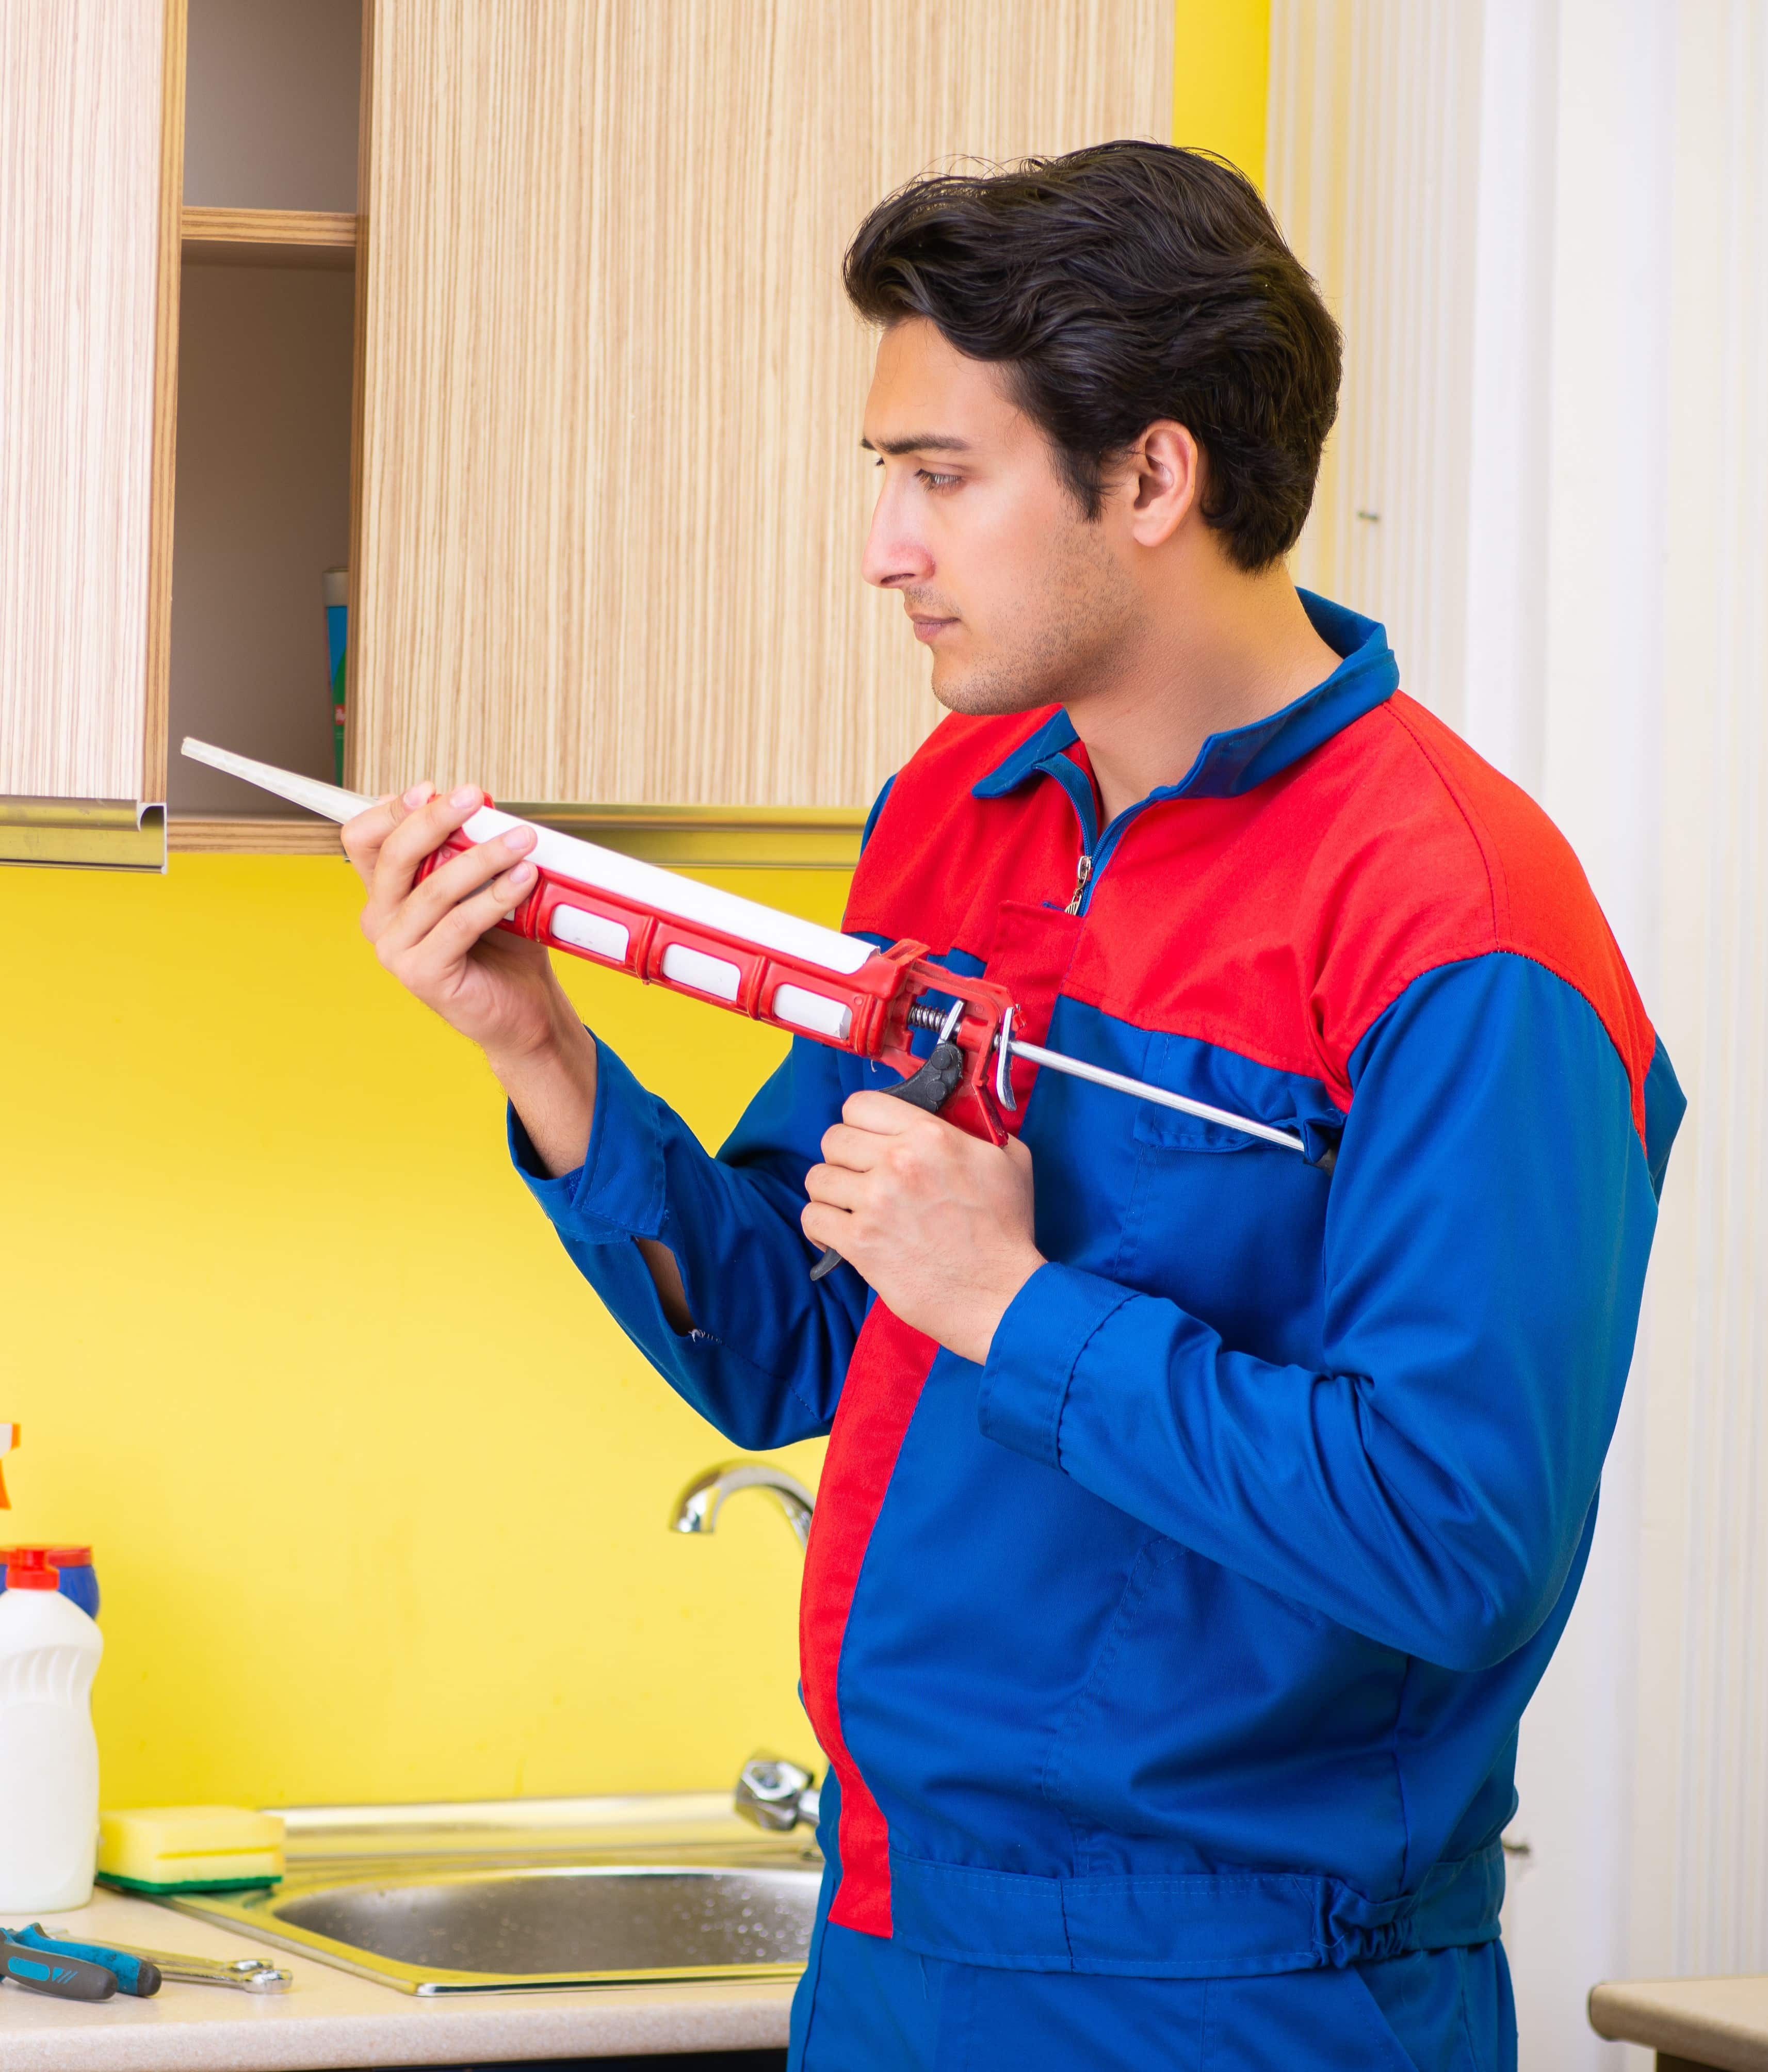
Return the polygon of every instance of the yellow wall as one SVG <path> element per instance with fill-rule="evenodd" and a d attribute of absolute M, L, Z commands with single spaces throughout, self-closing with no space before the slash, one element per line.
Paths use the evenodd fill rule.
<path fill-rule="evenodd" d="M 355 878 L 341 861 L 180 857 L 166 880 L 20 870 L 0 873 L 8 983 L 0 1040 L 6 1183 L 0 1221 L 0 1416 L 22 1420 L 9 1536 L 91 1536 L 105 1595 L 107 1655 L 96 1693 L 106 1803 L 484 1795 L 719 1784 L 756 1744 L 812 1750 L 794 1693 L 797 1548 L 778 1512 L 754 1496 L 732 1503 L 711 1540 L 667 1534 L 669 1501 L 691 1473 L 732 1450 L 652 1375 L 579 1280 L 506 1161 L 497 1093 L 473 1052 L 384 979 L 356 930 Z M 585 1015 L 714 1142 L 782 1050 L 783 1039 L 738 1018 L 561 960 Z M 841 874 L 739 873 L 726 881 L 754 895 L 833 922 L 845 889 Z M 793 1462 L 814 1480 L 817 1448 Z"/>
<path fill-rule="evenodd" d="M 644 1367 L 575 1275 L 505 1161 L 497 1095 L 471 1052 L 385 981 L 355 930 L 355 881 L 341 861 L 178 857 L 167 879 L 0 870 L 0 933 L 7 956 L 1 1032 L 0 1416 L 23 1421 L 8 1536 L 92 1538 L 106 1595 L 107 1659 L 96 1692 L 107 1803 L 216 1798 L 265 1803 L 719 1785 L 754 1745 L 808 1755 L 812 1743 L 794 1696 L 797 1550 L 779 1515 L 753 1497 L 734 1503 L 711 1540 L 666 1534 L 668 1502 L 687 1476 L 729 1449 Z M 568 963 L 567 980 L 588 1018 L 713 1142 L 780 1050 L 775 1038 L 736 1018 Z M 1263 171 L 1267 0 L 1182 0 L 1178 9 L 1174 136 Z M 749 894 L 832 922 L 845 890 L 840 874 L 742 873 L 726 881 Z M 813 1480 L 818 1448 L 787 1457 Z"/>
<path fill-rule="evenodd" d="M 1218 150 L 1262 185 L 1264 173 L 1270 0 L 1176 0 L 1174 142 Z"/>

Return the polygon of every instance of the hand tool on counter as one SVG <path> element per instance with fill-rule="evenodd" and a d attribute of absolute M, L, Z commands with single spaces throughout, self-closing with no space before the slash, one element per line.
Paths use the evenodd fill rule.
<path fill-rule="evenodd" d="M 1027 1042 L 1014 1033 L 1014 1001 L 1000 983 L 951 972 L 927 956 L 927 945 L 908 939 L 885 948 L 497 810 L 487 803 L 426 861 L 419 874 L 520 825 L 534 827 L 536 883 L 500 928 L 894 1068 L 911 1083 L 926 1067 L 911 1046 L 916 1031 L 934 1033 L 940 1047 L 956 1053 L 940 1069 L 952 1083 L 934 1108 L 967 1133 L 998 1145 L 1007 1137 L 1001 1112 L 1017 1108 L 1009 1068 L 1014 1059 L 1166 1107 L 1310 1157 L 1303 1136 Z M 377 801 L 187 738 L 183 754 L 337 822 L 347 822 Z M 1312 1161 L 1329 1171 L 1334 1155 L 1330 1147 Z"/>
<path fill-rule="evenodd" d="M 32 1932 L 0 1930 L 0 1975 L 29 1990 L 51 1996 L 88 2002 L 100 2002 L 113 1998 L 118 1990 L 120 1980 L 111 1968 L 90 1957 L 27 1940 Z"/>
<path fill-rule="evenodd" d="M 64 1936 L 52 1936 L 38 1923 L 23 1930 L 2 1931 L 17 1948 L 63 1961 L 76 1962 L 112 1973 L 117 1988 L 134 1996 L 146 1996 L 158 1992 L 162 1981 L 204 1984 L 261 1992 L 286 1991 L 293 1983 L 293 1974 L 266 1959 L 254 1957 L 218 1960 L 113 1942 L 93 1943 Z"/>
<path fill-rule="evenodd" d="M 265 1958 L 247 1957 L 223 1960 L 114 1943 L 109 1947 L 120 1955 L 138 1959 L 156 1969 L 162 1980 L 212 1985 L 259 1993 L 279 1992 L 288 1990 L 294 1983 L 293 1972 Z"/>
<path fill-rule="evenodd" d="M 31 1951 L 48 1959 L 67 1960 L 90 1968 L 105 1970 L 113 1977 L 113 1988 L 133 1996 L 146 1997 L 158 1992 L 162 1975 L 154 1964 L 138 1954 L 113 1945 L 101 1946 L 80 1940 L 51 1936 L 37 1922 L 23 1930 L 2 1931 L 12 1951 Z"/>

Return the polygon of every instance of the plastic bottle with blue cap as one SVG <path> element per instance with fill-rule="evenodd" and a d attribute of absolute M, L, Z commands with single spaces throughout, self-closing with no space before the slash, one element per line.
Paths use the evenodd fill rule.
<path fill-rule="evenodd" d="M 93 1618 L 59 1589 L 60 1573 L 41 1548 L 14 1549 L 0 1600 L 0 1915 L 82 1907 L 92 1897 L 98 1821 L 98 1758 L 90 1711 L 90 1692 L 105 1643 Z"/>

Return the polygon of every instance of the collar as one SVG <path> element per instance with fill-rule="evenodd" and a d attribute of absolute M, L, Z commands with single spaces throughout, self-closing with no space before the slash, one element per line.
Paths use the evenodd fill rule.
<path fill-rule="evenodd" d="M 1297 592 L 1316 631 L 1342 659 L 1325 680 L 1278 711 L 1248 726 L 1211 735 L 1203 742 L 1190 770 L 1177 785 L 1157 788 L 1150 798 L 1236 796 L 1263 783 L 1392 696 L 1399 686 L 1397 664 L 1381 625 L 1302 589 Z M 1065 709 L 1058 709 L 1048 721 L 971 788 L 981 799 L 1003 796 L 1066 756 L 1079 738 Z"/>

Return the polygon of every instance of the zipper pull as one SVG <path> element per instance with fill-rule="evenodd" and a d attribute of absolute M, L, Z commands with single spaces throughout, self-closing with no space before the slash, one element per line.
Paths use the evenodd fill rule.
<path fill-rule="evenodd" d="M 1093 861 L 1089 854 L 1083 853 L 1079 859 L 1075 885 L 1070 901 L 1064 911 L 1070 916 L 1078 915 L 1085 890 L 1092 874 Z"/>

